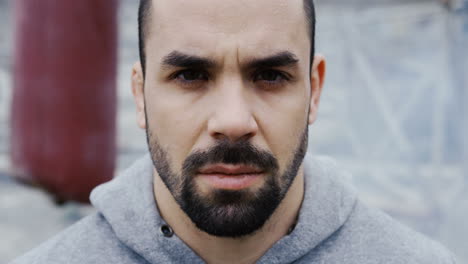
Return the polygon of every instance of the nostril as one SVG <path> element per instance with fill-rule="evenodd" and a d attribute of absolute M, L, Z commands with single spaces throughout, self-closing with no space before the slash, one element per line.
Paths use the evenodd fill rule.
<path fill-rule="evenodd" d="M 212 137 L 216 139 L 217 140 L 221 140 L 227 138 L 225 135 L 219 132 L 214 132 L 213 134 L 212 132 Z"/>
<path fill-rule="evenodd" d="M 253 137 L 254 137 L 256 133 L 252 132 L 248 133 L 244 135 L 237 140 L 241 141 L 247 141 Z"/>

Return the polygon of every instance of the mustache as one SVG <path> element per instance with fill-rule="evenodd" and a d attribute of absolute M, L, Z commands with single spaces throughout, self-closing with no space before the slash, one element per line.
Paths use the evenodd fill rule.
<path fill-rule="evenodd" d="M 247 141 L 232 142 L 228 141 L 221 141 L 207 150 L 203 150 L 197 151 L 189 155 L 184 162 L 182 168 L 185 175 L 194 175 L 202 167 L 209 164 L 220 163 L 235 165 L 248 165 L 255 166 L 265 171 L 273 171 L 278 170 L 278 162 L 274 155 L 267 151 L 257 148 Z"/>

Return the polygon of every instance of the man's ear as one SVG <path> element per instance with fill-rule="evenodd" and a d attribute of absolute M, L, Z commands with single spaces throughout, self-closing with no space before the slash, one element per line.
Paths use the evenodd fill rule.
<path fill-rule="evenodd" d="M 318 108 L 321 94 L 324 83 L 324 80 L 326 72 L 326 64 L 325 57 L 319 54 L 314 56 L 314 61 L 312 67 L 310 82 L 311 80 L 311 98 L 309 115 L 309 119 L 308 121 L 309 125 L 313 124 L 317 117 Z"/>
<path fill-rule="evenodd" d="M 144 81 L 141 63 L 137 61 L 134 65 L 132 69 L 131 81 L 132 91 L 136 105 L 137 111 L 137 123 L 140 128 L 145 129 L 146 127 L 145 109 L 144 88 Z"/>

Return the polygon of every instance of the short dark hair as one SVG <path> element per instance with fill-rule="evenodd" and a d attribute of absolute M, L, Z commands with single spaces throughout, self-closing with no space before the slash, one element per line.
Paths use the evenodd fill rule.
<path fill-rule="evenodd" d="M 148 23 L 150 19 L 151 11 L 150 13 L 151 5 L 151 0 L 140 0 L 138 16 L 139 43 L 139 48 L 140 60 L 142 68 L 143 73 L 143 77 L 145 77 L 146 64 L 145 39 L 149 31 L 147 27 Z M 315 52 L 315 35 L 316 19 L 315 8 L 313 0 L 303 0 L 305 13 L 308 24 L 309 30 L 309 35 L 311 43 L 310 60 L 310 65 L 312 65 Z"/>

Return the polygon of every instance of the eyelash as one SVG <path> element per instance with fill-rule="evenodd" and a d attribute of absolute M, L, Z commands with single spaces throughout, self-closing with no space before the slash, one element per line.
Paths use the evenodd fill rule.
<path fill-rule="evenodd" d="M 265 70 L 260 70 L 254 73 L 252 77 L 253 82 L 257 82 L 261 81 L 264 85 L 271 86 L 279 86 L 283 84 L 283 83 L 291 80 L 291 78 L 288 74 L 278 70 L 270 69 L 263 69 Z M 274 78 L 275 80 L 273 81 L 262 79 L 258 79 L 258 77 L 262 74 L 274 74 L 276 78 Z M 280 80 L 276 81 L 278 79 Z"/>
<path fill-rule="evenodd" d="M 201 80 L 205 81 L 209 80 L 209 76 L 205 71 L 196 69 L 186 69 L 173 73 L 175 74 L 171 75 L 171 79 L 174 79 L 180 82 L 185 83 L 192 83 L 195 81 L 200 81 L 200 79 L 192 80 L 183 80 L 185 79 L 181 77 L 182 74 L 187 73 L 195 73 L 195 75 L 202 75 L 207 78 L 204 78 Z"/>

